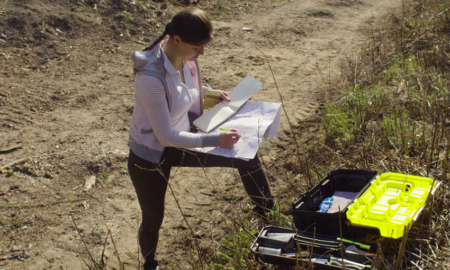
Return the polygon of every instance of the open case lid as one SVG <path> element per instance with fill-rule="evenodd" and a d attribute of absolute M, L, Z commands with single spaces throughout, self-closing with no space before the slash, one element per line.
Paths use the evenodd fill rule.
<path fill-rule="evenodd" d="M 397 239 L 402 237 L 406 226 L 410 226 L 415 222 L 427 203 L 429 197 L 433 195 L 441 183 L 430 178 L 402 174 L 394 173 L 384 173 L 377 177 L 370 185 L 365 192 L 350 204 L 347 211 L 346 216 L 350 224 L 354 228 L 364 231 L 364 229 L 377 228 L 383 238 L 384 237 Z"/>

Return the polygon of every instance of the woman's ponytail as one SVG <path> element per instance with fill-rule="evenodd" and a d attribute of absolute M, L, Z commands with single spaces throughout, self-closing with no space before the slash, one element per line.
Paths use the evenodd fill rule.
<path fill-rule="evenodd" d="M 150 46 L 144 49 L 144 51 L 150 50 L 154 48 L 155 45 L 162 41 L 167 34 L 168 34 L 167 31 L 167 27 L 166 29 L 159 38 L 154 41 Z"/>

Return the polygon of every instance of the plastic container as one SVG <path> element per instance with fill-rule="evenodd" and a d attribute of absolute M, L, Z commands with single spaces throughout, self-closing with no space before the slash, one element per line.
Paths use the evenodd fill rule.
<path fill-rule="evenodd" d="M 290 211 L 293 216 L 294 225 L 299 230 L 305 230 L 313 233 L 315 228 L 317 233 L 326 234 L 336 236 L 340 236 L 340 229 L 342 228 L 343 236 L 349 236 L 351 232 L 346 223 L 346 215 L 347 207 L 344 207 L 340 212 L 330 213 L 324 213 L 318 212 L 320 205 L 325 198 L 333 196 L 335 191 L 353 192 L 357 193 L 356 198 L 362 194 L 378 174 L 376 171 L 368 170 L 337 170 L 331 172 L 311 190 L 301 196 L 299 200 L 290 206 Z"/>
<path fill-rule="evenodd" d="M 349 206 L 347 211 L 346 216 L 350 224 L 349 229 L 355 232 L 362 232 L 375 233 L 378 229 L 381 236 L 391 238 L 399 238 L 403 236 L 405 226 L 411 225 L 417 218 L 423 208 L 430 193 L 433 193 L 440 183 L 438 183 L 429 178 L 393 173 L 385 173 L 376 178 L 367 190 Z"/>
<path fill-rule="evenodd" d="M 253 253 L 262 261 L 268 263 L 277 265 L 292 266 L 298 265 L 308 267 L 312 262 L 314 270 L 323 270 L 342 269 L 342 259 L 344 259 L 347 267 L 350 264 L 359 264 L 358 269 L 371 269 L 372 262 L 375 258 L 377 246 L 366 242 L 362 243 L 358 242 L 357 244 L 365 246 L 365 249 L 352 243 L 340 241 L 334 236 L 325 235 L 306 232 L 300 232 L 280 227 L 272 226 L 267 226 L 262 229 L 250 248 Z M 344 269 L 356 269 L 348 267 Z M 363 254 L 359 253 L 364 249 Z M 353 242 L 351 239 L 346 241 Z"/>

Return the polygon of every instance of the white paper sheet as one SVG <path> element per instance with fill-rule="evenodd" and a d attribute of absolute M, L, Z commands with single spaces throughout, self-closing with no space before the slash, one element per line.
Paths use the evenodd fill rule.
<path fill-rule="evenodd" d="M 218 133 L 223 132 L 218 128 L 231 129 L 237 129 L 241 135 L 240 140 L 231 149 L 227 149 L 218 147 L 196 148 L 190 150 L 228 157 L 238 158 L 246 160 L 254 158 L 261 142 L 263 138 L 276 137 L 280 121 L 281 113 L 281 103 L 253 102 L 246 102 L 237 113 L 221 125 L 209 133 Z"/>

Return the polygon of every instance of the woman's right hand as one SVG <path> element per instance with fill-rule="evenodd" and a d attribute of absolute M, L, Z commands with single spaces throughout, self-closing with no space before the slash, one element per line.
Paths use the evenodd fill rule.
<path fill-rule="evenodd" d="M 241 136 L 241 135 L 238 131 L 234 129 L 230 129 L 229 131 L 225 132 L 221 132 L 219 135 L 219 147 L 224 148 L 232 148 L 239 140 Z"/>

